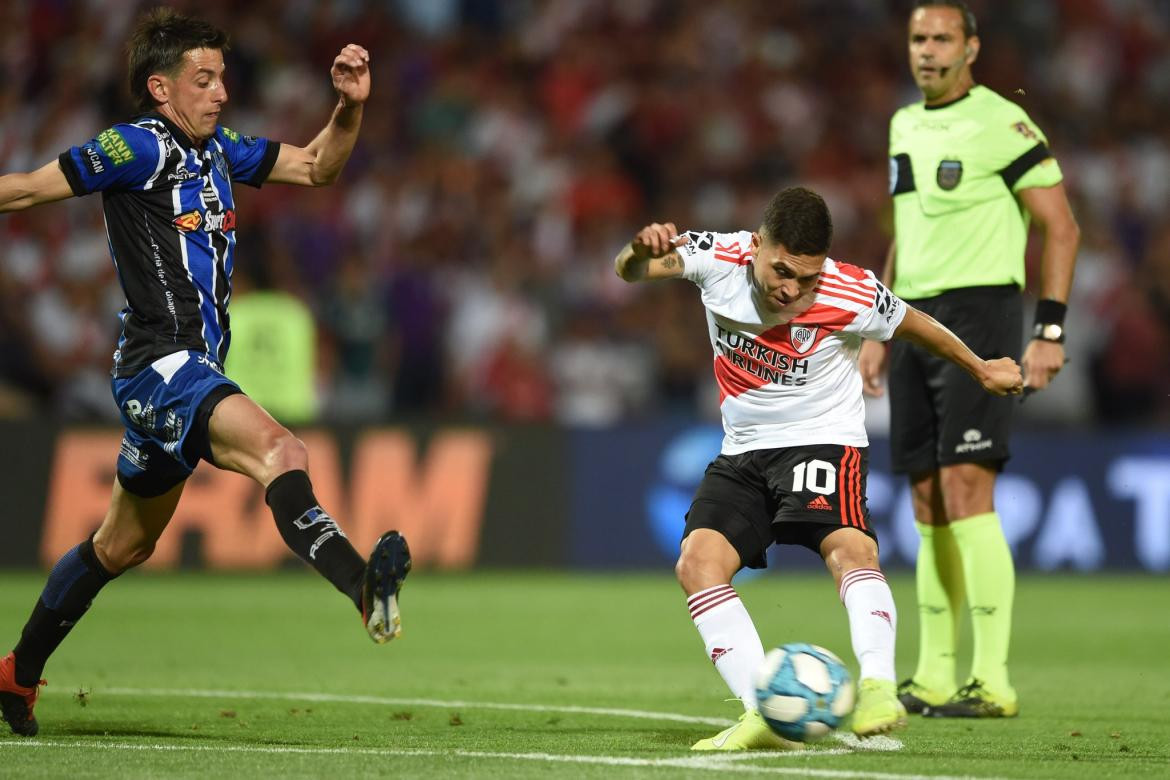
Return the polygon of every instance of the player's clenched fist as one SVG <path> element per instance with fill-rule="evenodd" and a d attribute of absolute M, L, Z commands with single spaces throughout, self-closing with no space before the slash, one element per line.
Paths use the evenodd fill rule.
<path fill-rule="evenodd" d="M 635 236 L 631 244 L 635 257 L 640 259 L 661 257 L 670 252 L 677 246 L 679 237 L 677 228 L 674 223 L 654 223 L 642 228 Z"/>
<path fill-rule="evenodd" d="M 984 389 L 993 394 L 1000 396 L 1021 394 L 1024 386 L 1022 372 L 1015 360 L 1009 357 L 1005 357 L 996 359 L 985 361 L 984 372 L 980 380 Z"/>
<path fill-rule="evenodd" d="M 356 44 L 348 44 L 342 49 L 333 62 L 331 73 L 334 88 L 343 99 L 347 105 L 362 104 L 367 100 L 370 91 L 369 52 L 363 47 Z"/>

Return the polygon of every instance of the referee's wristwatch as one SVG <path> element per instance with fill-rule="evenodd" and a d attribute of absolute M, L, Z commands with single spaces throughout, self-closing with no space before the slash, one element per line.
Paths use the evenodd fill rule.
<path fill-rule="evenodd" d="M 1063 324 L 1067 308 L 1065 303 L 1051 299 L 1042 299 L 1037 302 L 1032 338 L 1057 343 L 1063 344 L 1065 337 Z"/>
<path fill-rule="evenodd" d="M 1063 343 L 1065 339 L 1063 325 L 1055 323 L 1036 323 L 1033 332 L 1033 338 L 1046 341 L 1058 343 Z"/>

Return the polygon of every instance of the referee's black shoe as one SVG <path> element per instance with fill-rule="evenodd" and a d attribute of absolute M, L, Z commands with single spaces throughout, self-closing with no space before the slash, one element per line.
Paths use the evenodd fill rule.
<path fill-rule="evenodd" d="M 998 694 L 991 691 L 978 679 L 972 679 L 961 688 L 945 703 L 938 705 L 928 705 L 923 713 L 927 717 L 950 718 L 1008 718 L 1017 716 L 1019 712 L 1018 700 L 1014 690 L 1006 694 Z"/>
<path fill-rule="evenodd" d="M 911 677 L 899 683 L 897 689 L 897 696 L 909 714 L 923 714 L 924 710 L 934 704 L 943 704 L 949 699 L 947 694 L 927 688 L 919 684 Z"/>
<path fill-rule="evenodd" d="M 411 558 L 408 546 L 403 536 L 396 531 L 388 531 L 379 538 L 370 555 L 365 570 L 362 598 L 362 615 L 365 626 L 371 638 L 377 643 L 387 643 L 401 634 L 401 619 L 398 604 L 398 596 L 404 581 L 411 568 Z"/>

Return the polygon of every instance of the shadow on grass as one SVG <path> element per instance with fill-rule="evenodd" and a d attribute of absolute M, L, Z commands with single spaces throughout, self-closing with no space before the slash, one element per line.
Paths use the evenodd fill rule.
<path fill-rule="evenodd" d="M 201 730 L 169 730 L 142 728 L 134 728 L 122 725 L 116 726 L 104 726 L 92 723 L 80 724 L 66 724 L 53 725 L 42 729 L 39 736 L 43 738 L 85 737 L 134 738 L 163 738 L 171 740 L 189 742 L 203 742 L 212 741 L 223 742 L 232 740 L 232 736 L 225 734 L 216 734 Z"/>

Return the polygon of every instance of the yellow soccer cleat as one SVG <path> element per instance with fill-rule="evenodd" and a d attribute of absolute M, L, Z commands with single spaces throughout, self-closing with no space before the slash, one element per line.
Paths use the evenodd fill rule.
<path fill-rule="evenodd" d="M 804 748 L 804 744 L 787 740 L 774 733 L 755 709 L 745 712 L 736 723 L 711 738 L 701 739 L 690 748 L 696 751 L 787 750 L 800 750 Z"/>
<path fill-rule="evenodd" d="M 860 737 L 867 737 L 889 732 L 906 727 L 908 723 L 906 707 L 898 700 L 896 687 L 893 681 L 866 678 L 859 681 L 857 703 L 853 712 L 851 728 L 854 734 Z"/>

